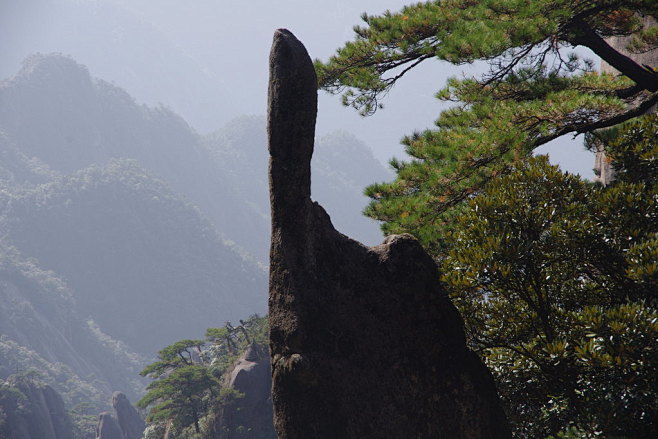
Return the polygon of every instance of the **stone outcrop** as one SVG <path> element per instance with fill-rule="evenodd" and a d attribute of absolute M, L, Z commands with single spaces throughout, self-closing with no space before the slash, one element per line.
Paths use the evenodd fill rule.
<path fill-rule="evenodd" d="M 96 429 L 96 433 L 97 439 L 140 439 L 143 435 L 146 426 L 144 421 L 129 401 L 124 393 L 120 392 L 114 392 L 112 396 L 112 405 L 115 412 L 104 412 L 99 415 L 99 420 Z"/>
<path fill-rule="evenodd" d="M 117 420 L 125 439 L 140 439 L 142 436 L 146 426 L 144 421 L 138 413 L 134 406 L 129 402 L 125 394 L 121 392 L 114 392 L 112 398 L 112 405 L 116 413 Z"/>
<path fill-rule="evenodd" d="M 96 439 L 125 439 L 117 420 L 111 412 L 104 412 L 99 415 L 99 420 L 96 429 Z"/>
<path fill-rule="evenodd" d="M 317 100 L 317 81 L 312 63 L 303 45 L 287 29 L 275 32 L 270 58 L 268 126 L 270 161 L 270 195 L 272 215 L 269 310 L 275 428 L 280 439 L 421 438 L 478 439 L 511 437 L 490 373 L 476 355 L 466 348 L 462 318 L 438 283 L 438 268 L 415 239 L 409 235 L 389 236 L 380 246 L 366 247 L 336 231 L 324 209 L 310 198 L 310 163 L 313 150 Z"/>
<path fill-rule="evenodd" d="M 0 412 L 3 418 L 0 424 L 0 437 L 5 437 L 13 439 L 73 439 L 73 428 L 72 423 L 61 397 L 53 388 L 47 385 L 29 380 L 22 380 L 17 383 L 12 383 L 15 389 L 21 392 L 24 398 L 19 407 L 11 406 L 0 406 Z"/>
<path fill-rule="evenodd" d="M 223 434 L 222 439 L 276 439 L 272 418 L 271 381 L 271 365 L 267 346 L 252 344 L 239 358 L 225 376 L 223 387 L 233 389 L 241 393 L 242 397 L 236 400 L 234 404 L 227 404 L 222 408 L 219 421 Z"/>

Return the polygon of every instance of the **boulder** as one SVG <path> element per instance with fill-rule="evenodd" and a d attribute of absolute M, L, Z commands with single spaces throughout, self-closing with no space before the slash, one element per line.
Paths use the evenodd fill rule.
<path fill-rule="evenodd" d="M 5 437 L 13 439 L 71 439 L 73 435 L 73 425 L 60 395 L 51 387 L 40 382 L 22 378 L 10 383 L 5 383 L 0 379 L 0 384 L 4 384 L 0 390 L 8 392 L 12 389 L 21 393 L 24 398 L 19 404 L 10 404 L 11 399 L 4 400 L 0 394 L 0 398 L 8 405 L 0 407 L 0 412 L 3 418 L 0 423 L 0 437 Z"/>
<path fill-rule="evenodd" d="M 125 439 L 140 439 L 142 436 L 146 426 L 144 421 L 129 401 L 124 393 L 120 392 L 114 392 L 112 398 L 112 405 L 115 411 L 119 426 L 124 435 Z"/>
<path fill-rule="evenodd" d="M 281 29 L 275 32 L 270 58 L 268 124 L 272 221 L 269 300 L 270 342 L 272 364 L 274 423 L 279 439 L 423 438 L 478 439 L 511 438 L 511 433 L 498 399 L 492 376 L 478 357 L 466 347 L 462 318 L 440 285 L 438 267 L 416 240 L 408 235 L 390 236 L 379 246 L 367 247 L 335 231 L 329 216 L 321 206 L 311 201 L 310 164 L 314 143 L 317 106 L 317 81 L 313 65 L 302 43 L 289 31 Z"/>
<path fill-rule="evenodd" d="M 226 374 L 223 386 L 240 392 L 241 397 L 224 405 L 221 411 L 219 424 L 223 433 L 222 438 L 227 439 L 239 438 L 244 439 L 276 439 L 273 423 L 271 392 L 271 364 L 267 347 L 252 343 L 245 351 Z"/>
<path fill-rule="evenodd" d="M 99 419 L 98 424 L 96 428 L 96 439 L 125 439 L 125 438 L 117 421 L 113 414 L 110 412 L 104 412 L 99 415 Z"/>
<path fill-rule="evenodd" d="M 118 391 L 113 393 L 112 398 L 112 405 L 115 412 L 104 412 L 99 415 L 99 419 L 96 430 L 97 439 L 138 439 L 142 438 L 146 426 L 144 421 L 129 401 L 124 393 Z"/>

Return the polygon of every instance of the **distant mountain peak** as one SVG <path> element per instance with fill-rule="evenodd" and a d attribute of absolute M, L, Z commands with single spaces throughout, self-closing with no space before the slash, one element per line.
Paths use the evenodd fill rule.
<path fill-rule="evenodd" d="M 47 84 L 51 86 L 55 83 L 63 85 L 70 84 L 74 84 L 78 87 L 85 86 L 91 88 L 92 84 L 92 79 L 86 66 L 78 63 L 71 57 L 60 53 L 47 53 L 49 54 L 36 53 L 26 58 L 22 63 L 22 67 L 15 76 L 4 82 L 15 83 L 28 82 L 38 84 Z"/>

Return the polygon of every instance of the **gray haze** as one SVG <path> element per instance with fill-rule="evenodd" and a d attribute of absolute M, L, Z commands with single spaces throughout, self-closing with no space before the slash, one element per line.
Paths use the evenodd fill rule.
<path fill-rule="evenodd" d="M 397 10 L 409 1 L 403 0 L 377 0 L 314 2 L 299 0 L 254 0 L 250 1 L 218 0 L 0 0 L 0 77 L 5 78 L 17 72 L 23 59 L 33 53 L 60 52 L 87 66 L 94 75 L 114 83 L 142 102 L 150 105 L 162 103 L 180 115 L 200 133 L 205 134 L 220 128 L 234 117 L 244 114 L 263 115 L 265 110 L 268 53 L 273 30 L 280 27 L 289 28 L 305 43 L 312 57 L 325 60 L 344 42 L 353 38 L 352 26 L 360 23 L 361 12 L 378 13 L 388 9 Z M 349 131 L 368 145 L 380 161 L 387 162 L 392 156 L 405 157 L 399 141 L 404 135 L 430 127 L 444 105 L 432 96 L 444 84 L 447 77 L 473 74 L 476 69 L 468 65 L 457 67 L 437 62 L 428 62 L 414 71 L 392 91 L 384 103 L 386 108 L 370 118 L 362 118 L 354 111 L 341 106 L 339 97 L 321 93 L 318 126 L 318 136 L 340 129 Z M 540 152 L 547 153 L 566 170 L 592 178 L 593 156 L 581 147 L 582 141 L 564 138 L 542 148 Z"/>

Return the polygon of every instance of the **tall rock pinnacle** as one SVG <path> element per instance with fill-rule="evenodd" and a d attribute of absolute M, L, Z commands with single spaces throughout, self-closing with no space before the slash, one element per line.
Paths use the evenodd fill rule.
<path fill-rule="evenodd" d="M 276 30 L 270 57 L 270 73 L 268 122 L 272 224 L 269 301 L 275 426 L 279 439 L 436 438 L 465 439 L 507 438 L 511 436 L 490 374 L 477 356 L 466 348 L 462 318 L 438 283 L 438 268 L 415 239 L 408 235 L 390 236 L 379 246 L 367 247 L 337 232 L 324 209 L 310 199 L 310 164 L 313 148 L 317 103 L 317 81 L 312 63 L 302 43 L 288 30 Z"/>

